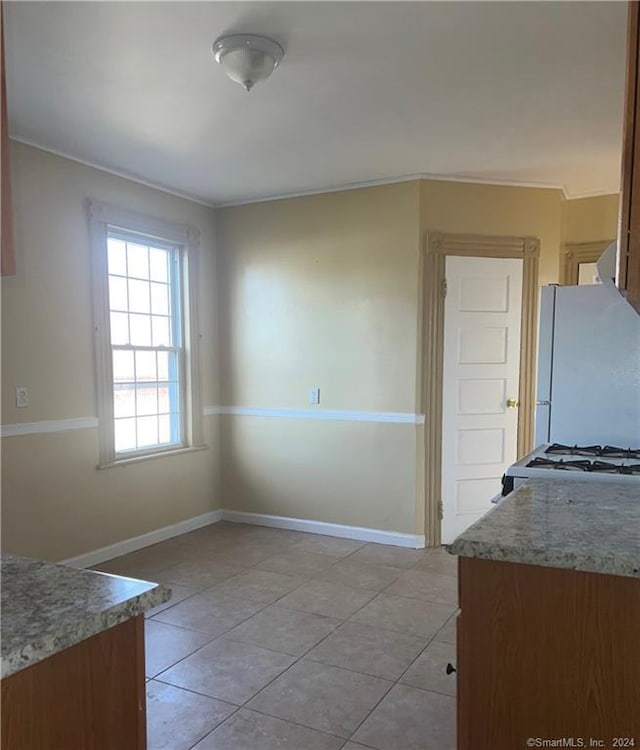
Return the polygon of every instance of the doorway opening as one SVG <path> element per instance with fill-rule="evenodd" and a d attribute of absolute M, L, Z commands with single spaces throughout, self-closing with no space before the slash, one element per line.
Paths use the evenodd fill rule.
<path fill-rule="evenodd" d="M 580 285 L 598 283 L 595 279 L 597 275 L 595 265 L 604 251 L 612 244 L 615 240 L 600 240 L 600 241 L 580 243 L 566 243 L 564 247 L 564 260 L 562 270 L 562 285 Z"/>
<path fill-rule="evenodd" d="M 443 493 L 443 409 L 445 342 L 445 304 L 448 291 L 446 274 L 448 257 L 469 258 L 520 259 L 522 268 L 521 283 L 518 379 L 518 394 L 505 394 L 504 409 L 510 399 L 517 402 L 516 458 L 532 450 L 534 409 L 536 326 L 539 241 L 536 237 L 523 237 L 430 233 L 426 237 L 423 262 L 423 291 L 424 309 L 423 332 L 423 410 L 426 414 L 425 435 L 425 534 L 429 546 L 438 546 L 442 543 Z M 461 441 L 463 452 L 469 445 L 469 438 L 457 436 L 456 440 Z M 493 336 L 495 346 L 500 337 L 494 330 Z M 454 450 L 460 451 L 459 444 Z M 459 389 L 455 398 L 459 399 Z"/>

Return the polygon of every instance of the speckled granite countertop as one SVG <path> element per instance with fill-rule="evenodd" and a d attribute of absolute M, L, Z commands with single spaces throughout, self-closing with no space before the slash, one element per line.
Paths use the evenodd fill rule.
<path fill-rule="evenodd" d="M 1 579 L 1 632 L 0 677 L 6 677 L 124 621 L 140 614 L 170 598 L 170 590 L 157 584 L 6 554 L 0 557 Z"/>
<path fill-rule="evenodd" d="M 449 552 L 456 555 L 640 578 L 640 482 L 602 482 L 531 479 L 506 497 L 504 501 L 471 526 L 448 547 Z"/>

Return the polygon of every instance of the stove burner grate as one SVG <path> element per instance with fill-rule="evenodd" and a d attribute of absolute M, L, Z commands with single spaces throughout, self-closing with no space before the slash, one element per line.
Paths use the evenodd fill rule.
<path fill-rule="evenodd" d="M 600 455 L 603 457 L 616 458 L 635 459 L 640 460 L 640 449 L 622 448 L 607 445 L 602 448 Z"/>
<path fill-rule="evenodd" d="M 536 457 L 527 464 L 527 467 L 536 468 L 547 468 L 556 470 L 579 471 L 587 472 L 591 471 L 592 463 L 588 460 L 574 460 L 568 461 L 547 459 L 540 457 Z"/>
<path fill-rule="evenodd" d="M 591 471 L 599 473 L 620 473 L 621 466 L 607 462 L 597 460 L 593 462 Z"/>
<path fill-rule="evenodd" d="M 616 458 L 640 460 L 640 449 L 624 448 L 606 445 L 607 446 L 593 445 L 584 446 L 574 445 L 572 446 L 554 443 L 545 449 L 544 453 L 551 455 L 584 456 L 589 456 L 605 458 Z"/>
<path fill-rule="evenodd" d="M 579 471 L 593 473 L 616 474 L 636 476 L 640 476 L 640 463 L 623 465 L 599 460 L 592 461 L 587 459 L 579 460 L 570 460 L 566 461 L 562 459 L 555 460 L 550 458 L 536 457 L 525 465 L 529 468 L 540 468 L 556 470 L 573 471 Z"/>
<path fill-rule="evenodd" d="M 600 445 L 584 446 L 579 446 L 577 445 L 571 446 L 555 443 L 547 448 L 544 452 L 547 454 L 556 455 L 588 455 L 599 456 L 602 449 Z"/>

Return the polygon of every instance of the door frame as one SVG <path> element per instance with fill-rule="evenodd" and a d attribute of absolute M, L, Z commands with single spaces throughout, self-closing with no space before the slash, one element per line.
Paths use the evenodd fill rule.
<path fill-rule="evenodd" d="M 577 285 L 579 280 L 579 266 L 583 263 L 589 263 L 598 261 L 602 254 L 615 240 L 602 240 L 590 242 L 572 243 L 564 243 L 563 250 L 562 285 Z"/>
<path fill-rule="evenodd" d="M 441 524 L 443 512 L 441 495 L 442 475 L 443 364 L 444 354 L 444 299 L 446 295 L 446 257 L 450 255 L 463 257 L 516 258 L 523 261 L 519 387 L 519 402 L 517 444 L 517 456 L 521 457 L 532 449 L 535 405 L 535 369 L 537 339 L 536 330 L 538 298 L 537 290 L 540 241 L 535 237 L 498 236 L 469 234 L 455 234 L 430 231 L 424 236 L 421 287 L 422 294 L 421 381 L 422 413 L 426 414 L 424 440 L 425 536 L 431 546 L 441 545 Z"/>

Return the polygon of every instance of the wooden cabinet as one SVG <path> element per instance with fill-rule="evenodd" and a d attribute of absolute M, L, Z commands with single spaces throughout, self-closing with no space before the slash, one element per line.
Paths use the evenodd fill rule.
<path fill-rule="evenodd" d="M 146 716 L 144 662 L 144 617 L 140 615 L 53 655 L 2 680 L 1 746 L 5 750 L 144 750 L 146 746 Z"/>
<path fill-rule="evenodd" d="M 620 241 L 616 281 L 619 288 L 626 293 L 627 299 L 640 314 L 640 45 L 639 26 L 640 22 L 639 5 L 637 0 L 632 0 L 629 4 L 626 99 L 625 104 L 620 219 L 619 235 Z"/>
<path fill-rule="evenodd" d="M 640 579 L 469 558 L 459 558 L 460 615 L 458 622 L 458 750 L 525 750 L 530 739 L 576 738 L 573 747 L 640 747 Z M 614 738 L 634 738 L 635 745 L 614 742 Z M 591 739 L 604 741 L 602 745 L 588 743 Z"/>

